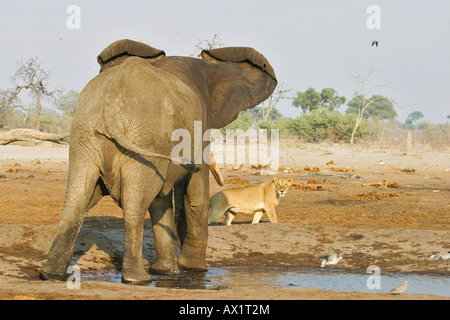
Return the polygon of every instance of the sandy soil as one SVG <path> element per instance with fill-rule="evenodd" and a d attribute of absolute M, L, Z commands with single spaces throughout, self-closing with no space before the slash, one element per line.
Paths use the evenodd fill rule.
<path fill-rule="evenodd" d="M 322 257 L 330 245 L 343 251 L 344 259 L 338 265 L 339 269 L 364 270 L 370 265 L 377 265 L 384 271 L 396 271 L 450 275 L 450 264 L 441 260 L 430 261 L 430 255 L 450 248 L 450 153 L 425 152 L 406 155 L 402 152 L 334 145 L 300 144 L 282 148 L 280 165 L 293 172 L 278 171 L 277 176 L 293 176 L 295 186 L 280 202 L 277 208 L 279 224 L 271 224 L 265 216 L 258 225 L 250 225 L 252 217 L 238 214 L 232 226 L 227 227 L 216 221 L 209 228 L 207 263 L 211 266 L 283 266 L 319 268 Z M 404 294 L 395 296 L 382 292 L 366 293 L 296 288 L 231 288 L 216 290 L 160 288 L 129 285 L 104 281 L 83 280 L 81 290 L 69 290 L 65 282 L 39 281 L 38 275 L 54 236 L 63 204 L 68 168 L 68 147 L 26 147 L 10 145 L 0 147 L 0 299 L 436 299 L 445 299 L 441 296 Z M 74 259 L 81 270 L 108 271 L 120 270 L 120 259 L 122 254 L 123 228 L 122 214 L 109 197 L 105 197 L 88 214 L 77 242 Z M 227 185 L 219 188 L 211 179 L 211 195 L 223 188 L 237 187 L 270 179 L 265 169 L 245 168 L 238 171 L 224 167 L 222 171 Z M 149 218 L 146 222 L 144 256 L 150 264 L 155 258 Z"/>

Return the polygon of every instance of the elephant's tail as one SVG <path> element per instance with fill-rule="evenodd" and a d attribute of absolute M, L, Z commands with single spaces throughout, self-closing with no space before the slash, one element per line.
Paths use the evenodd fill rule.
<path fill-rule="evenodd" d="M 189 160 L 171 157 L 171 156 L 164 155 L 146 150 L 136 145 L 125 136 L 123 125 L 117 116 L 120 112 L 123 101 L 122 95 L 120 93 L 111 103 L 107 103 L 103 111 L 103 117 L 104 129 L 97 130 L 100 134 L 114 141 L 123 148 L 139 155 L 145 158 L 160 158 L 170 160 L 174 163 L 182 166 L 189 171 L 195 172 L 200 170 Z"/>

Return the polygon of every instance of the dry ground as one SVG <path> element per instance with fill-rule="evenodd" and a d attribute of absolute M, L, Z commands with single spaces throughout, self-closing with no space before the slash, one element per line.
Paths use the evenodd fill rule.
<path fill-rule="evenodd" d="M 450 263 L 429 260 L 430 255 L 450 248 L 450 154 L 431 152 L 405 154 L 400 152 L 371 149 L 357 149 L 342 145 L 323 145 L 305 144 L 282 149 L 280 165 L 295 172 L 277 172 L 278 176 L 292 176 L 296 185 L 280 202 L 277 208 L 279 224 L 270 224 L 265 216 L 259 225 L 251 225 L 251 216 L 237 216 L 232 226 L 226 227 L 217 222 L 210 226 L 207 261 L 210 266 L 243 266 L 262 265 L 318 268 L 328 245 L 341 249 L 345 258 L 339 264 L 339 269 L 364 270 L 370 265 L 376 264 L 384 271 L 450 274 Z M 67 148 L 43 147 L 24 147 L 11 145 L 0 147 L 0 299 L 297 299 L 438 299 L 444 297 L 406 294 L 394 296 L 383 293 L 364 293 L 295 288 L 235 288 L 218 290 L 178 289 L 134 286 L 103 281 L 83 281 L 82 290 L 69 290 L 64 282 L 43 282 L 38 279 L 38 270 L 42 266 L 56 230 L 63 204 L 68 169 Z M 120 270 L 121 244 L 123 233 L 121 210 L 106 196 L 89 213 L 79 237 L 75 251 L 78 265 L 84 270 Z M 227 183 L 225 187 L 218 187 L 211 179 L 211 195 L 223 188 L 237 187 L 270 179 L 263 169 L 246 168 L 238 171 L 223 167 L 223 174 Z M 144 256 L 151 263 L 154 258 L 150 220 L 146 221 Z"/>

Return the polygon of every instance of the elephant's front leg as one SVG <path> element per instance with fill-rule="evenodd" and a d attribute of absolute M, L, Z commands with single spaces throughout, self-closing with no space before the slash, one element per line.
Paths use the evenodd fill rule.
<path fill-rule="evenodd" d="M 150 214 L 152 220 L 156 254 L 157 254 L 157 260 L 151 267 L 152 273 L 163 274 L 179 274 L 180 272 L 177 261 L 177 238 L 175 233 L 174 214 L 172 198 L 172 191 L 167 195 L 156 197 L 150 207 Z"/>
<path fill-rule="evenodd" d="M 187 183 L 185 204 L 186 214 L 186 224 L 187 228 L 185 237 L 180 256 L 178 258 L 178 262 L 180 266 L 189 269 L 200 270 L 207 271 L 206 260 L 206 253 L 208 234 L 208 221 L 209 199 L 209 171 L 208 167 L 205 163 L 201 167 L 199 172 L 192 174 Z"/>

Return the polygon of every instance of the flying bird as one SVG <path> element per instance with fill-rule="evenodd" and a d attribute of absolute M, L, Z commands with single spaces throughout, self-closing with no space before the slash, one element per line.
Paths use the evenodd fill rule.
<path fill-rule="evenodd" d="M 371 47 L 372 46 L 373 48 L 374 44 L 377 48 L 378 46 L 378 41 L 377 40 L 373 40 L 372 43 Z"/>
<path fill-rule="evenodd" d="M 450 251 L 446 251 L 448 252 L 441 252 L 435 255 L 433 255 L 429 258 L 432 260 L 438 260 L 440 258 L 445 261 L 448 262 L 450 262 Z"/>
<path fill-rule="evenodd" d="M 338 263 L 341 259 L 343 259 L 342 255 L 339 250 L 330 247 L 327 252 L 327 255 L 325 255 L 323 261 L 322 259 L 321 266 L 322 268 L 326 266 L 327 265 L 334 265 Z"/>
<path fill-rule="evenodd" d="M 407 288 L 408 280 L 405 280 L 404 282 L 395 288 L 391 290 L 390 291 L 391 294 L 396 294 L 394 295 L 399 294 L 405 292 Z"/>

